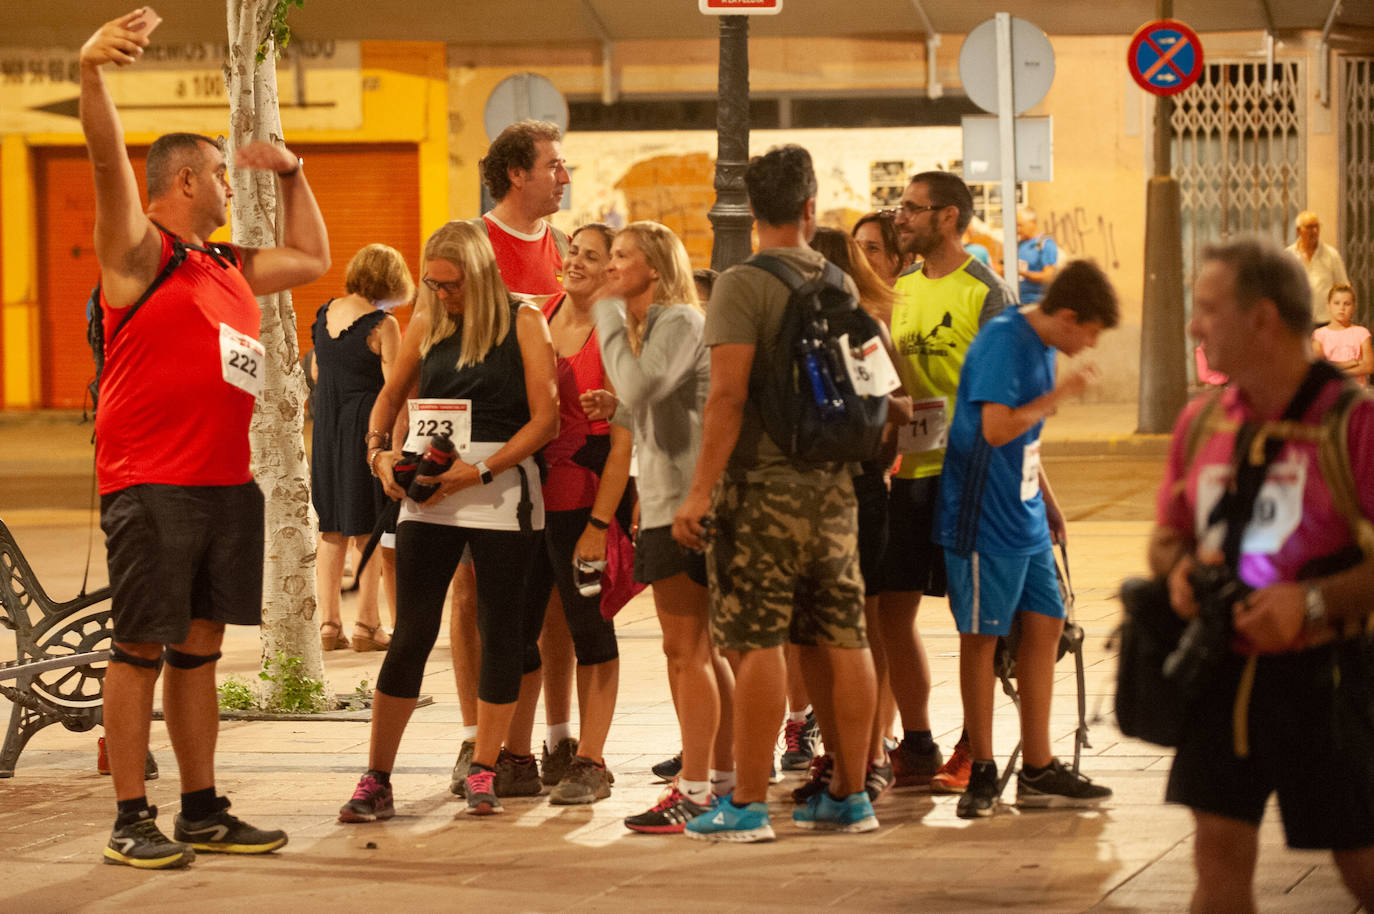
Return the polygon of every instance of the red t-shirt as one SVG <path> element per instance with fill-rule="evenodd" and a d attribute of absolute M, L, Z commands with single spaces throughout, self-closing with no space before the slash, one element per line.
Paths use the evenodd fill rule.
<path fill-rule="evenodd" d="M 552 228 L 544 222 L 542 235 L 534 237 L 515 234 L 487 213 L 484 218 L 502 279 L 511 293 L 539 298 L 561 292 L 562 258 L 559 253 Z"/>
<path fill-rule="evenodd" d="M 596 331 L 594 327 L 579 351 L 571 356 L 557 358 L 558 391 L 560 402 L 560 423 L 558 436 L 546 445 L 544 451 L 548 472 L 543 489 L 546 510 L 561 511 L 590 507 L 594 504 L 600 476 L 573 460 L 573 456 L 586 442 L 589 435 L 609 435 L 610 425 L 606 420 L 591 421 L 580 406 L 579 395 L 587 390 L 604 389 L 606 384 Z M 550 321 L 565 299 L 560 295 L 546 303 L 543 310 L 546 318 Z"/>
<path fill-rule="evenodd" d="M 255 397 L 225 380 L 226 367 L 222 354 L 222 326 L 257 341 L 260 325 L 260 308 L 238 267 L 223 268 L 207 254 L 191 249 L 184 261 L 110 340 L 127 308 L 112 309 L 101 294 L 101 306 L 107 345 L 96 424 L 96 459 L 100 493 L 105 494 L 138 484 L 156 483 L 189 486 L 239 485 L 251 480 L 249 430 Z M 164 233 L 160 269 L 172 255 L 172 240 Z"/>

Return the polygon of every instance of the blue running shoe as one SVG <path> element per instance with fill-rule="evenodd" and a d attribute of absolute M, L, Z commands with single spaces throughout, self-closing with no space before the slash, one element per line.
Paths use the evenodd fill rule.
<path fill-rule="evenodd" d="M 826 790 L 810 796 L 805 805 L 796 807 L 793 812 L 793 820 L 800 828 L 858 833 L 876 830 L 879 825 L 866 791 L 859 791 L 839 800 L 833 799 Z"/>
<path fill-rule="evenodd" d="M 718 805 L 688 822 L 685 827 L 685 836 L 699 840 L 726 841 L 744 843 L 770 841 L 776 836 L 769 822 L 767 804 L 760 802 L 750 803 L 742 807 L 734 805 L 732 795 L 720 798 Z"/>

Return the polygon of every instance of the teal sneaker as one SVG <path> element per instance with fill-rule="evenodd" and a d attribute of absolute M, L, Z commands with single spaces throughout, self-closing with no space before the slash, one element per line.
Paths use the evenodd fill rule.
<path fill-rule="evenodd" d="M 685 825 L 685 833 L 688 837 L 700 840 L 725 841 L 744 843 L 767 841 L 775 839 L 775 834 L 769 822 L 767 804 L 755 801 L 742 807 L 734 805 L 732 794 L 720 799 L 719 804 L 704 814 L 692 819 Z"/>
<path fill-rule="evenodd" d="M 842 800 L 833 799 L 827 791 L 822 791 L 810 797 L 804 805 L 796 807 L 793 812 L 793 822 L 800 828 L 858 833 L 876 830 L 879 825 L 866 791 L 860 791 L 847 796 Z"/>

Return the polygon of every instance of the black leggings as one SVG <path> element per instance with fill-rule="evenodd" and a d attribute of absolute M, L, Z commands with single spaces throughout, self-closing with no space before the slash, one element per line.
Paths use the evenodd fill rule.
<path fill-rule="evenodd" d="M 478 698 L 492 704 L 508 704 L 518 700 L 522 676 L 540 669 L 538 642 L 546 599 L 530 600 L 530 563 L 542 550 L 543 533 L 477 529 L 408 521 L 398 525 L 396 548 L 397 609 L 395 630 L 376 684 L 382 693 L 401 698 L 418 698 L 426 661 L 438 636 L 446 594 L 465 545 L 471 547 L 476 583 L 478 626 L 482 643 Z"/>
<path fill-rule="evenodd" d="M 584 508 L 565 511 L 547 511 L 545 516 L 544 549 L 530 568 L 530 597 L 546 604 L 555 583 L 560 594 L 563 610 L 574 645 L 578 666 L 590 666 L 618 659 L 618 646 L 613 623 L 603 618 L 600 611 L 600 595 L 585 598 L 578 591 L 574 581 L 573 558 L 577 542 L 587 525 L 592 509 Z"/>

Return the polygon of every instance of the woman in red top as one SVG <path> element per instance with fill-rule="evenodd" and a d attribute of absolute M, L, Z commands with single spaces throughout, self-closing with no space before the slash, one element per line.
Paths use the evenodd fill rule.
<path fill-rule="evenodd" d="M 546 622 L 541 638 L 541 651 L 557 652 L 559 641 L 575 650 L 580 732 L 575 740 L 567 723 L 571 710 L 564 703 L 561 715 L 545 681 L 546 717 L 550 725 L 541 780 L 553 788 L 549 798 L 556 805 L 588 804 L 610 796 L 610 779 L 602 753 L 614 710 L 618 688 L 619 656 L 613 624 L 601 616 L 601 596 L 579 592 L 574 573 L 574 561 L 604 562 L 607 532 L 629 477 L 631 438 L 629 430 L 587 417 L 578 400 L 581 392 L 608 388 L 590 310 L 603 284 L 613 230 L 596 222 L 573 233 L 564 262 L 564 291 L 543 305 L 557 354 L 560 413 L 559 435 L 543 449 L 548 470 L 543 489 L 546 510 L 545 559 L 531 571 L 531 595 L 547 594 Z M 532 726 L 534 708 L 523 709 Z"/>

